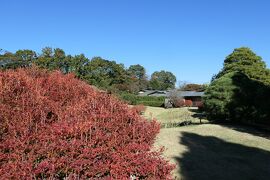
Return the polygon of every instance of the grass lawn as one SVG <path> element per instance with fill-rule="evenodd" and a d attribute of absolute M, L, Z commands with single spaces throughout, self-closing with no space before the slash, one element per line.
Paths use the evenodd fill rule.
<path fill-rule="evenodd" d="M 199 118 L 195 117 L 192 116 L 194 116 L 196 112 L 194 112 L 197 108 L 192 107 L 188 108 L 189 107 L 177 108 L 172 108 L 168 109 L 157 107 L 153 107 L 147 106 L 143 116 L 148 119 L 156 119 L 161 123 L 173 123 L 187 121 L 191 121 L 194 123 L 199 123 Z M 204 119 L 203 121 L 205 121 Z"/>
<path fill-rule="evenodd" d="M 253 135 L 250 130 L 246 132 L 238 130 L 234 128 L 211 124 L 203 124 L 174 128 L 163 128 L 157 138 L 155 146 L 157 147 L 164 146 L 165 148 L 164 156 L 168 158 L 172 162 L 177 164 L 177 168 L 174 172 L 174 176 L 178 179 L 219 180 L 217 179 L 226 180 L 232 179 L 241 180 L 255 179 L 262 180 L 270 180 L 270 140 L 266 138 Z"/>

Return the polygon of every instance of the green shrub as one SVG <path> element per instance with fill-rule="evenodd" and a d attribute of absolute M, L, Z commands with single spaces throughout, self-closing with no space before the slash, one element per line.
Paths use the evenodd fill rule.
<path fill-rule="evenodd" d="M 142 104 L 146 106 L 159 107 L 163 106 L 164 102 L 165 101 L 139 101 L 136 103 L 141 104 Z"/>
<path fill-rule="evenodd" d="M 238 121 L 251 124 L 256 123 L 270 124 L 270 71 L 266 66 L 265 62 L 250 49 L 245 47 L 241 47 L 234 50 L 224 61 L 224 65 L 222 69 L 218 74 L 214 76 L 210 85 L 205 92 L 204 101 L 204 109 L 206 112 L 208 119 L 215 120 L 227 120 Z"/>
<path fill-rule="evenodd" d="M 223 120 L 230 119 L 229 106 L 230 102 L 231 102 L 233 97 L 233 93 L 236 89 L 237 87 L 233 84 L 232 79 L 232 75 L 233 77 L 234 73 L 230 73 L 212 82 L 210 86 L 207 89 L 203 98 L 204 103 L 205 107 L 205 112 L 206 110 L 207 114 L 208 119 L 213 120 Z"/>
<path fill-rule="evenodd" d="M 206 111 L 208 119 L 213 120 L 228 120 L 237 121 L 245 123 L 269 123 L 270 113 L 270 108 L 269 104 L 270 100 L 270 87 L 265 85 L 259 81 L 255 81 L 249 78 L 245 74 L 237 72 L 239 73 L 229 73 L 212 82 L 210 86 L 206 90 L 204 98 L 204 110 Z"/>
<path fill-rule="evenodd" d="M 125 101 L 129 104 L 132 105 L 136 105 L 137 99 L 136 95 L 128 93 L 123 93 L 119 95 L 119 98 Z"/>
<path fill-rule="evenodd" d="M 161 107 L 164 103 L 165 99 L 165 97 L 161 97 L 145 96 L 138 96 L 133 94 L 127 93 L 123 93 L 119 95 L 119 98 L 127 102 L 128 104 L 133 105 L 137 105 L 141 104 L 147 106 Z"/>

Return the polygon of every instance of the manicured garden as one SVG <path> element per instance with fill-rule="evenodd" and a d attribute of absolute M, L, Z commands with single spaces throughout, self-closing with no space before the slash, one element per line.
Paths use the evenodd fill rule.
<path fill-rule="evenodd" d="M 171 108 L 167 109 L 160 107 L 154 107 L 146 106 L 146 109 L 142 116 L 146 118 L 147 119 L 155 119 L 162 124 L 166 125 L 178 123 L 189 122 L 195 124 L 199 124 L 200 122 L 200 115 L 202 115 L 201 113 L 197 111 L 199 109 L 195 107 L 191 107 Z M 202 124 L 203 123 L 207 123 L 208 121 L 205 119 L 201 119 Z"/>
<path fill-rule="evenodd" d="M 199 112 L 197 108 L 187 107 L 165 109 L 161 107 L 164 103 L 165 97 L 137 96 L 129 91 L 134 85 L 128 78 L 134 79 L 131 70 L 135 70 L 133 66 L 127 71 L 120 65 L 96 57 L 87 65 L 82 78 L 74 70 L 63 73 L 49 68 L 41 69 L 28 62 L 26 66 L 5 67 L 0 72 L 0 179 L 15 179 L 19 177 L 26 179 L 99 179 L 170 179 L 174 177 L 181 179 L 270 179 L 270 138 L 269 131 L 248 127 L 254 125 L 269 129 L 270 105 L 270 72 L 262 58 L 254 53 L 248 48 L 243 47 L 235 49 L 225 60 L 223 69 L 213 77 L 211 83 L 207 88 Z M 105 63 L 105 71 L 100 72 L 107 74 L 107 66 L 111 70 L 111 66 L 115 67 L 116 73 L 111 80 L 105 75 L 102 82 L 94 69 L 99 69 L 99 65 Z M 156 80 L 159 75 L 172 77 L 170 73 L 162 71 L 151 78 L 152 85 L 167 85 Z M 93 87 L 94 82 L 104 83 L 103 91 Z M 54 55 L 62 54 L 65 60 L 65 54 L 58 49 Z M 47 59 L 58 61 L 61 57 L 55 56 Z M 142 79 L 135 79 L 138 84 L 146 78 L 143 73 Z M 113 86 L 121 92 L 115 93 L 113 89 L 107 88 Z M 20 51 L 13 56 L 17 58 L 22 53 L 27 53 Z M 45 56 L 41 56 L 32 61 L 43 60 Z M 127 83 L 128 87 L 122 86 L 125 78 Z M 173 77 L 169 85 L 174 85 L 175 81 Z M 123 79 L 119 79 L 119 73 L 123 75 Z M 7 58 L 5 54 L 2 58 Z"/>

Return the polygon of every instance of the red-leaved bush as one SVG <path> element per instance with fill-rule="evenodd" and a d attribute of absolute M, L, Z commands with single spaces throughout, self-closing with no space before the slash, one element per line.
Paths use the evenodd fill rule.
<path fill-rule="evenodd" d="M 175 105 L 173 106 L 178 108 L 179 107 L 183 107 L 185 104 L 185 100 L 183 99 L 177 99 L 172 103 Z"/>
<path fill-rule="evenodd" d="M 201 101 L 195 101 L 194 103 L 194 107 L 195 106 L 199 108 L 203 108 L 203 102 Z"/>
<path fill-rule="evenodd" d="M 185 106 L 190 107 L 194 104 L 193 103 L 191 100 L 185 100 Z"/>
<path fill-rule="evenodd" d="M 140 104 L 141 105 L 136 105 L 131 108 L 137 112 L 137 113 L 141 115 L 141 113 L 142 115 L 144 111 L 145 113 L 146 107 L 144 105 Z"/>
<path fill-rule="evenodd" d="M 126 179 L 131 178 L 162 179 L 171 178 L 170 173 L 174 167 L 161 157 L 161 150 L 155 152 L 152 148 L 155 137 L 159 131 L 160 127 L 156 121 L 149 122 L 139 116 L 134 110 L 130 110 L 128 106 L 110 95 L 98 91 L 71 75 L 64 75 L 59 72 L 49 73 L 43 70 L 33 68 L 29 69 L 8 70 L 0 72 L 0 179 L 34 179 L 38 178 L 55 179 L 101 178 L 110 179 Z"/>

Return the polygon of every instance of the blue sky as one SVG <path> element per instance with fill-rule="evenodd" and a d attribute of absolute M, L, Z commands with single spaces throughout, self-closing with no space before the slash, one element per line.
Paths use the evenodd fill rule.
<path fill-rule="evenodd" d="M 258 55 L 262 56 L 265 62 L 270 66 L 270 1 L 266 0 L 141 0 L 45 0 L 41 1 L 33 0 L 1 0 L 0 5 L 1 26 L 0 31 L 0 48 L 13 52 L 19 49 L 32 49 L 40 52 L 42 47 L 49 46 L 54 48 L 58 47 L 64 49 L 67 54 L 76 54 L 83 53 L 88 57 L 99 56 L 122 63 L 127 67 L 132 64 L 141 64 L 146 68 L 149 75 L 156 70 L 165 70 L 173 72 L 177 77 L 177 81 L 186 81 L 194 83 L 205 83 L 209 82 L 213 74 L 217 73 L 222 67 L 224 58 L 235 48 L 245 46 L 252 48 Z"/>

